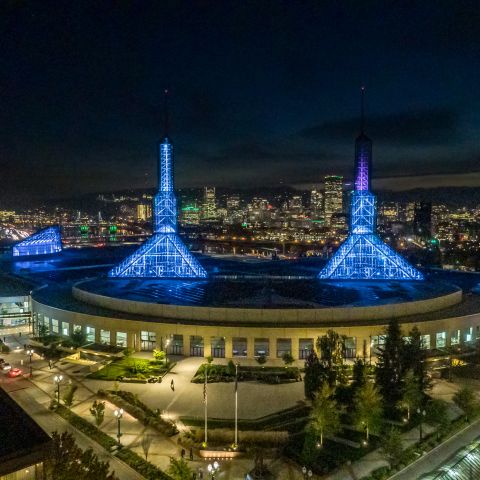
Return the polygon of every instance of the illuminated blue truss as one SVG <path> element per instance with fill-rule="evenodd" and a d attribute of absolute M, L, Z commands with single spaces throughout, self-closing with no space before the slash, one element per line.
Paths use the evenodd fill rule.
<path fill-rule="evenodd" d="M 61 252 L 62 248 L 60 229 L 56 226 L 52 226 L 41 230 L 30 236 L 24 240 L 14 245 L 12 253 L 14 257 L 18 257 L 40 255 L 49 255 Z"/>
<path fill-rule="evenodd" d="M 350 280 L 423 280 L 424 278 L 422 274 L 389 246 L 384 243 L 376 234 L 376 221 L 377 217 L 376 198 L 374 194 L 370 192 L 370 178 L 372 142 L 362 131 L 361 135 L 357 138 L 355 148 L 355 188 L 351 197 L 350 235 L 318 275 L 319 279 Z"/>
<path fill-rule="evenodd" d="M 154 235 L 148 240 L 135 252 L 110 271 L 108 276 L 123 278 L 127 277 L 146 278 L 204 278 L 208 275 L 204 269 L 183 243 L 177 233 L 177 203 L 173 188 L 173 175 L 172 171 L 173 153 L 173 146 L 166 137 L 159 147 L 159 190 L 153 200 L 153 211 Z"/>

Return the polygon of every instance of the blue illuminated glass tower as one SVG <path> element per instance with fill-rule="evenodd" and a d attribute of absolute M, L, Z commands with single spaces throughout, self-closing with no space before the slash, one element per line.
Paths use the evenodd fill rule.
<path fill-rule="evenodd" d="M 355 143 L 355 153 L 354 190 L 351 195 L 350 234 L 324 268 L 319 273 L 319 279 L 358 280 L 423 280 L 423 275 L 394 250 L 380 239 L 376 233 L 376 224 L 377 214 L 376 197 L 371 191 L 372 141 L 364 134 L 364 90 L 362 86 L 361 95 L 361 132 Z"/>
<path fill-rule="evenodd" d="M 49 255 L 61 252 L 62 246 L 60 230 L 58 226 L 52 226 L 41 230 L 14 245 L 12 251 L 14 257 L 34 256 L 41 255 Z"/>
<path fill-rule="evenodd" d="M 135 252 L 120 263 L 109 272 L 109 277 L 178 278 L 205 278 L 208 274 L 187 248 L 177 234 L 177 203 L 173 187 L 173 145 L 168 137 L 166 120 L 166 133 L 164 139 L 159 145 L 159 189 L 153 200 L 153 236 L 148 240 Z"/>

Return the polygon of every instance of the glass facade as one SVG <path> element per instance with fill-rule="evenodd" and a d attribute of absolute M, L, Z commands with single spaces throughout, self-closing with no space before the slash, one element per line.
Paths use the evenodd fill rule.
<path fill-rule="evenodd" d="M 111 335 L 110 331 L 105 330 L 101 329 L 100 332 L 100 343 L 103 344 L 110 344 L 111 340 Z"/>
<path fill-rule="evenodd" d="M 207 273 L 197 260 L 190 252 L 177 234 L 177 202 L 173 188 L 173 147 L 169 139 L 165 138 L 159 148 L 159 192 L 154 196 L 153 207 L 154 235 L 134 253 L 109 272 L 109 276 L 114 277 L 192 278 L 205 278 Z"/>
<path fill-rule="evenodd" d="M 60 231 L 58 227 L 54 226 L 41 230 L 22 241 L 14 245 L 12 252 L 14 257 L 30 256 L 37 255 L 48 255 L 61 252 L 62 247 Z"/>
<path fill-rule="evenodd" d="M 116 346 L 126 348 L 127 346 L 127 333 L 123 332 L 116 332 Z"/>
<path fill-rule="evenodd" d="M 86 338 L 87 343 L 94 343 L 95 341 L 95 328 L 90 326 L 86 326 L 85 330 Z"/>
<path fill-rule="evenodd" d="M 264 356 L 268 357 L 270 353 L 269 350 L 269 339 L 267 338 L 255 338 L 254 349 L 254 355 L 255 357 L 260 356 Z"/>
<path fill-rule="evenodd" d="M 438 348 L 442 348 L 446 347 L 446 344 L 447 336 L 446 332 L 438 332 L 436 335 L 436 347 Z"/>
<path fill-rule="evenodd" d="M 323 269 L 319 272 L 319 278 L 324 279 L 362 280 L 368 279 L 423 280 L 424 276 L 395 251 L 381 240 L 376 233 L 377 211 L 375 195 L 370 192 L 370 174 L 372 143 L 363 133 L 356 139 L 355 168 L 355 189 L 351 194 L 350 215 L 350 235 Z"/>

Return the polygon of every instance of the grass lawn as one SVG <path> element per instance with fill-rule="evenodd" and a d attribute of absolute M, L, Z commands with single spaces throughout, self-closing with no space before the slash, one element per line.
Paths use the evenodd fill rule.
<path fill-rule="evenodd" d="M 124 357 L 109 364 L 99 371 L 91 373 L 88 378 L 113 381 L 122 376 L 132 378 L 147 378 L 150 376 L 159 376 L 166 372 L 167 368 L 164 363 L 153 360 L 149 360 L 132 357 Z"/>

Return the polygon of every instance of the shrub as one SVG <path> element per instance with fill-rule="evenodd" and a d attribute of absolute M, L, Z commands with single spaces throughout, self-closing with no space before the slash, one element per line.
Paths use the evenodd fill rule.
<path fill-rule="evenodd" d="M 266 363 L 267 359 L 265 355 L 261 355 L 259 356 L 258 356 L 256 360 L 257 360 L 258 364 L 262 365 Z"/>

